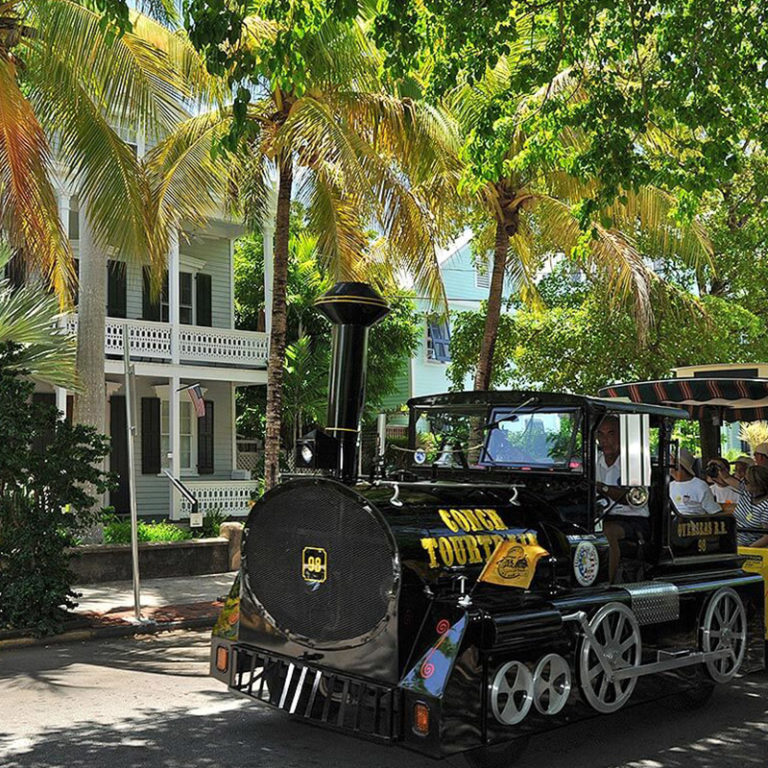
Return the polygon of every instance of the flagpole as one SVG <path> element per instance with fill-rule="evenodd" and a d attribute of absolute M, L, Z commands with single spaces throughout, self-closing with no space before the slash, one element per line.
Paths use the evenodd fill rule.
<path fill-rule="evenodd" d="M 134 386 L 134 367 L 130 362 L 130 345 L 128 328 L 126 323 L 123 327 L 123 345 L 124 359 L 126 416 L 127 430 L 129 483 L 131 534 L 132 571 L 135 621 L 140 622 L 144 621 L 141 611 L 139 559 L 138 543 L 135 471 L 135 437 L 136 433 L 133 396 Z"/>

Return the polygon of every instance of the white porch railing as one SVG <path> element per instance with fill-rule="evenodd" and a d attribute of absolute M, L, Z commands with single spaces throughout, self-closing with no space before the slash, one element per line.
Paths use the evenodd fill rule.
<path fill-rule="evenodd" d="M 179 360 L 188 363 L 223 363 L 247 367 L 265 367 L 268 359 L 268 338 L 265 333 L 218 328 L 184 325 L 180 325 L 178 334 Z M 167 323 L 131 319 L 107 318 L 105 329 L 105 355 L 123 355 L 123 328 L 128 327 L 132 357 L 170 361 L 174 357 L 172 347 L 174 336 L 171 325 Z M 76 333 L 78 326 L 78 316 L 74 314 L 66 318 L 66 327 L 69 332 Z"/>
<path fill-rule="evenodd" d="M 258 485 L 257 481 L 201 480 L 183 479 L 184 484 L 193 495 L 197 498 L 200 512 L 204 514 L 215 510 L 229 516 L 247 516 L 250 510 L 250 503 L 251 493 L 256 490 Z M 189 518 L 191 504 L 182 497 L 180 510 L 182 518 Z"/>

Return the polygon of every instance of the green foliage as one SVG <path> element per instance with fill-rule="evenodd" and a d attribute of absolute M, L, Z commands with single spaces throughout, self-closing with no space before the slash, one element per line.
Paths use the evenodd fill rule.
<path fill-rule="evenodd" d="M 227 515 L 222 511 L 218 509 L 211 509 L 204 515 L 202 528 L 200 530 L 202 538 L 215 538 L 219 536 L 221 524 L 227 520 Z"/>
<path fill-rule="evenodd" d="M 331 326 L 315 307 L 315 301 L 334 283 L 320 261 L 316 247 L 316 239 L 307 234 L 301 208 L 295 207 L 291 223 L 292 233 L 289 250 L 288 285 L 288 325 L 283 387 L 284 434 L 290 445 L 297 434 L 304 431 L 312 424 L 325 422 L 331 346 Z M 394 391 L 397 381 L 417 347 L 421 330 L 412 300 L 407 292 L 386 284 L 380 287 L 391 305 L 390 315 L 370 330 L 367 369 L 366 404 L 368 416 L 376 412 L 385 397 Z M 264 305 L 263 290 L 263 255 L 260 235 L 241 238 L 235 248 L 235 289 L 237 321 L 251 327 Z M 266 403 L 264 388 L 249 388 L 238 391 L 238 433 L 248 437 L 264 437 Z"/>
<path fill-rule="evenodd" d="M 139 542 L 163 542 L 182 541 L 192 538 L 191 532 L 169 521 L 148 521 L 139 520 L 137 524 L 137 538 Z M 129 519 L 122 520 L 116 518 L 105 521 L 103 531 L 105 544 L 129 544 L 131 540 L 131 523 Z"/>
<path fill-rule="evenodd" d="M 764 360 L 768 355 L 768 337 L 765 333 L 765 321 L 734 302 L 712 296 L 703 296 L 700 301 L 682 291 L 665 289 L 657 284 L 654 298 L 655 319 L 644 344 L 639 344 L 636 324 L 629 310 L 616 305 L 597 287 L 579 282 L 572 293 L 549 291 L 550 305 L 541 311 L 520 306 L 514 315 L 502 315 L 494 361 L 493 387 L 529 388 L 595 394 L 599 388 L 615 382 L 669 377 L 673 367 L 716 362 L 746 363 Z M 484 316 L 483 311 L 462 313 L 457 317 L 451 340 L 451 375 L 457 387 L 475 363 L 477 340 L 482 332 Z"/>
<path fill-rule="evenodd" d="M 74 544 L 79 534 L 97 521 L 97 512 L 93 511 L 97 495 L 108 489 L 108 478 L 96 468 L 108 451 L 107 440 L 90 428 L 59 421 L 55 407 L 29 403 L 34 385 L 20 377 L 17 367 L 19 351 L 11 344 L 0 344 L 0 442 L 3 448 L 0 454 L 0 625 L 29 629 L 39 635 L 59 631 L 66 610 L 76 606 L 75 595 L 70 588 L 73 577 L 69 569 L 66 548 Z"/>

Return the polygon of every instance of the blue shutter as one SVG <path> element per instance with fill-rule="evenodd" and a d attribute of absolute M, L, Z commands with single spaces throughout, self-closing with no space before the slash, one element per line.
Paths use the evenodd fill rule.
<path fill-rule="evenodd" d="M 451 360 L 449 345 L 450 341 L 450 331 L 447 322 L 429 322 L 428 327 L 430 336 L 432 343 L 433 359 L 442 362 L 450 362 Z"/>

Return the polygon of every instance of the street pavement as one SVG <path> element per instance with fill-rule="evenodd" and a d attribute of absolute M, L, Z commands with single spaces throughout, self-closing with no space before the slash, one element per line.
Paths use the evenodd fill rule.
<path fill-rule="evenodd" d="M 169 633 L 0 650 L 0 765 L 4 768 L 219 768 L 312 768 L 323 766 L 346 768 L 436 768 L 440 764 L 397 748 L 374 745 L 292 721 L 283 713 L 235 695 L 207 676 L 209 639 L 207 631 L 178 631 Z M 709 705 L 697 711 L 677 711 L 662 703 L 631 707 L 611 716 L 600 717 L 533 738 L 523 760 L 526 765 L 557 768 L 764 768 L 768 762 L 768 675 L 762 672 L 719 687 Z M 443 765 L 458 766 L 464 762 L 456 757 Z"/>

